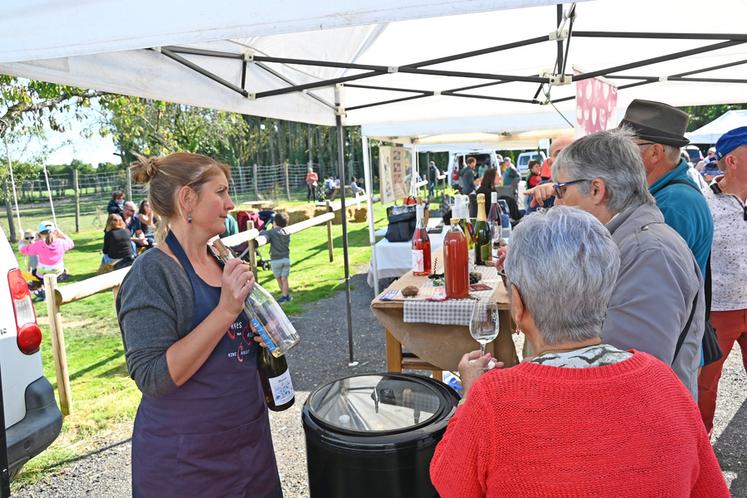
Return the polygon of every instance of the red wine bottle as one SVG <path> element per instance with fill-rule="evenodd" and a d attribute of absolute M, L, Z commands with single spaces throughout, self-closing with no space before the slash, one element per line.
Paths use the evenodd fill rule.
<path fill-rule="evenodd" d="M 412 267 L 413 275 L 418 276 L 427 276 L 431 274 L 431 246 L 430 241 L 424 221 L 424 204 L 419 204 L 416 208 L 416 228 L 412 240 Z"/>

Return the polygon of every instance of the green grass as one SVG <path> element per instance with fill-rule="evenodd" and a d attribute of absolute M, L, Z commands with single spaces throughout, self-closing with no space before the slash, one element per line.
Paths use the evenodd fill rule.
<path fill-rule="evenodd" d="M 49 449 L 29 462 L 14 482 L 13 489 L 17 490 L 58 469 L 64 464 L 93 450 L 104 441 L 129 438 L 132 422 L 141 395 L 126 371 L 123 348 L 115 314 L 112 293 L 107 291 L 63 306 L 62 315 L 73 402 L 71 415 L 65 418 L 61 435 Z M 292 235 L 290 285 L 294 300 L 283 307 L 290 314 L 301 312 L 306 304 L 331 296 L 344 288 L 344 276 L 341 226 L 333 225 L 334 249 L 334 263 L 328 261 L 326 225 L 322 225 Z M 78 234 L 73 233 L 73 217 L 64 210 L 58 213 L 58 221 L 62 229 L 72 237 L 76 245 L 65 257 L 65 263 L 73 282 L 93 276 L 99 265 L 103 235 L 100 229 L 89 229 Z M 370 258 L 367 223 L 349 223 L 348 228 L 351 275 L 365 270 Z M 45 375 L 57 389 L 45 303 L 36 303 L 36 309 L 44 334 L 42 354 Z M 260 270 L 257 280 L 276 296 L 279 291 L 271 272 Z M 24 225 L 31 225 L 51 216 L 41 208 L 23 217 Z M 386 225 L 385 211 L 379 203 L 374 210 L 377 228 Z M 82 219 L 83 226 L 94 225 L 91 214 Z M 267 259 L 269 247 L 262 247 L 259 252 Z M 25 266 L 25 257 L 18 256 L 20 265 Z M 297 201 L 284 205 L 304 203 Z"/>

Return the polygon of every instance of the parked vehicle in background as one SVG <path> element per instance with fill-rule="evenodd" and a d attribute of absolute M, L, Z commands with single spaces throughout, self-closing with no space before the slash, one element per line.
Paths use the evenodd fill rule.
<path fill-rule="evenodd" d="M 540 150 L 539 151 L 535 150 L 536 151 L 523 152 L 519 155 L 515 164 L 522 178 L 523 178 L 527 175 L 529 167 L 529 162 L 533 160 L 537 161 L 541 164 L 547 157 L 544 151 Z"/>
<path fill-rule="evenodd" d="M 36 318 L 31 295 L 11 247 L 2 228 L 0 227 L 0 306 L 0 374 L 2 378 L 2 405 L 10 478 L 14 477 L 26 462 L 46 449 L 59 435 L 62 424 L 62 416 L 56 402 L 52 385 L 43 375 L 41 356 L 39 349 L 42 337 Z"/>

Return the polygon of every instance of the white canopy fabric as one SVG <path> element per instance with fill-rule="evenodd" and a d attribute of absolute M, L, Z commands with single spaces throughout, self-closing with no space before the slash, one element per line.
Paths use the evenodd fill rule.
<path fill-rule="evenodd" d="M 686 137 L 694 144 L 715 144 L 723 134 L 733 129 L 743 126 L 747 126 L 747 110 L 730 110 L 704 126 L 686 134 Z"/>
<path fill-rule="evenodd" d="M 570 125 L 575 119 L 575 112 L 566 112 L 562 114 L 545 112 L 514 115 L 481 116 L 423 121 L 396 122 L 365 124 L 361 128 L 362 135 L 384 141 L 405 144 L 414 144 L 417 150 L 422 152 L 442 150 L 497 149 L 507 150 L 536 148 L 545 140 L 574 135 L 574 128 Z"/>
<path fill-rule="evenodd" d="M 527 77 L 554 71 L 558 44 L 548 41 L 418 68 L 462 73 L 450 75 L 404 72 L 405 65 L 537 37 L 547 37 L 556 29 L 556 9 L 552 0 L 376 0 L 248 2 L 186 0 L 160 2 L 104 0 L 5 0 L 0 5 L 0 73 L 249 114 L 326 125 L 334 124 L 332 86 L 265 97 L 262 92 L 377 71 L 377 77 L 346 82 L 343 97 L 346 125 L 480 116 L 555 113 L 553 107 L 514 101 L 476 99 L 475 95 L 532 101 L 538 82 L 512 82 L 463 91 L 466 97 L 449 96 L 438 93 L 497 80 L 467 76 L 464 72 Z M 675 52 L 721 43 L 724 37 L 709 40 L 679 39 L 591 38 L 581 35 L 583 31 L 612 31 L 704 33 L 743 33 L 719 49 L 649 66 L 613 71 L 620 76 L 648 76 L 654 82 L 619 91 L 618 106 L 624 108 L 632 98 L 649 98 L 680 106 L 744 101 L 744 83 L 658 81 L 662 77 L 747 59 L 743 20 L 747 14 L 745 0 L 722 0 L 705 4 L 698 0 L 597 0 L 577 4 L 574 24 L 565 73 L 600 70 Z M 256 60 L 262 56 L 360 64 L 363 69 Z M 574 111 L 575 84 L 552 87 L 550 99 L 572 98 L 556 105 L 561 111 Z M 712 78 L 741 78 L 745 67 L 737 65 L 694 75 Z M 192 63 L 201 67 L 248 95 L 244 95 L 184 65 Z M 230 58 L 190 54 L 197 49 L 225 52 Z M 379 101 L 408 98 L 412 100 L 360 108 Z M 402 89 L 395 91 L 356 87 L 355 84 Z M 705 29 L 702 20 L 706 17 L 720 22 Z M 642 80 L 612 79 L 618 85 L 636 83 Z M 243 57 L 247 62 L 242 85 Z M 435 96 L 422 97 L 423 92 L 435 92 Z"/>

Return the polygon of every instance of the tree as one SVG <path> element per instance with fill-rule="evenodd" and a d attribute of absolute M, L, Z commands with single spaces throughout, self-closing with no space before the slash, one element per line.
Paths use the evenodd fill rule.
<path fill-rule="evenodd" d="M 64 131 L 64 123 L 58 119 L 62 113 L 72 113 L 75 118 L 81 118 L 93 98 L 100 96 L 99 92 L 63 85 L 22 79 L 6 75 L 0 75 L 0 140 L 4 147 L 17 141 L 32 136 L 44 136 L 45 125 L 55 131 Z M 3 196 L 6 200 L 6 213 L 10 230 L 9 237 L 11 241 L 17 240 L 15 225 L 9 203 L 7 202 L 9 185 L 6 180 L 3 184 Z"/>
<path fill-rule="evenodd" d="M 687 131 L 692 131 L 703 126 L 717 118 L 729 110 L 747 109 L 747 104 L 743 103 L 744 104 L 730 104 L 718 105 L 696 106 L 684 107 L 681 109 L 690 114 L 690 119 Z"/>

